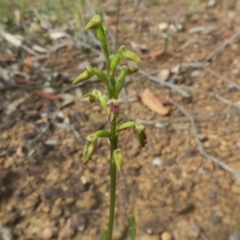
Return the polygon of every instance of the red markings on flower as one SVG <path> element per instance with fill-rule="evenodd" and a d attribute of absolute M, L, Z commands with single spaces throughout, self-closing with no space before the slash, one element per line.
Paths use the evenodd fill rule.
<path fill-rule="evenodd" d="M 118 112 L 120 109 L 119 105 L 114 103 L 113 101 L 107 104 L 108 109 L 109 107 L 110 112 Z"/>

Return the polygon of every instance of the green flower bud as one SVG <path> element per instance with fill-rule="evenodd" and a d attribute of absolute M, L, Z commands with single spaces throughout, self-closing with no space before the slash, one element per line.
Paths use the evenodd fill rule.
<path fill-rule="evenodd" d="M 119 132 L 124 130 L 128 128 L 135 127 L 135 126 L 137 123 L 133 121 L 128 121 L 130 122 L 126 122 L 119 126 L 117 130 Z"/>
<path fill-rule="evenodd" d="M 126 46 L 121 46 L 119 50 L 120 55 L 123 59 L 127 60 L 131 60 L 137 62 L 137 63 L 141 63 L 142 62 L 139 56 L 133 52 L 127 49 Z"/>
<path fill-rule="evenodd" d="M 98 29 L 101 25 L 102 27 L 103 20 L 101 16 L 97 15 L 93 16 L 91 20 L 85 27 L 86 30 L 91 29 Z"/>
<path fill-rule="evenodd" d="M 92 70 L 97 77 L 106 85 L 110 84 L 109 83 L 109 81 L 107 77 L 103 72 L 98 70 L 94 68 L 92 68 Z"/>
<path fill-rule="evenodd" d="M 97 33 L 97 37 L 101 43 L 106 42 L 107 36 L 107 29 L 106 28 L 102 26 L 103 27 L 99 27 L 96 32 Z"/>
<path fill-rule="evenodd" d="M 94 74 L 94 72 L 93 72 L 91 67 L 90 66 L 86 67 L 86 70 L 77 77 L 72 83 L 74 85 L 75 85 L 83 81 L 90 79 Z"/>
<path fill-rule="evenodd" d="M 124 85 L 125 81 L 125 77 L 134 73 L 138 71 L 140 69 L 138 68 L 132 67 L 122 66 L 120 75 L 119 76 L 116 82 L 115 88 L 115 92 L 116 94 L 114 95 L 118 96 L 118 95 L 121 91 Z"/>
<path fill-rule="evenodd" d="M 127 71 L 126 72 L 126 76 L 130 75 L 140 70 L 138 69 L 140 68 L 134 67 L 128 67 Z"/>
<path fill-rule="evenodd" d="M 85 144 L 84 143 L 83 154 L 83 164 L 85 164 L 90 160 L 93 153 L 96 147 L 97 142 L 98 138 L 99 137 L 95 134 L 90 134 L 87 138 Z"/>
<path fill-rule="evenodd" d="M 122 66 L 120 75 L 119 76 L 116 82 L 115 88 L 115 92 L 116 94 L 114 95 L 118 96 L 118 95 L 121 91 L 124 85 L 125 80 L 125 76 L 126 76 L 128 71 L 128 67 L 126 66 Z"/>
<path fill-rule="evenodd" d="M 110 67 L 112 74 L 114 72 L 116 68 L 120 61 L 121 57 L 118 51 L 114 56 L 112 60 L 111 59 Z"/>
<path fill-rule="evenodd" d="M 123 161 L 123 152 L 119 149 L 115 149 L 117 150 L 114 150 L 113 154 L 113 158 L 114 160 L 118 171 L 120 172 L 122 171 Z"/>
<path fill-rule="evenodd" d="M 145 129 L 143 125 L 139 123 L 138 122 L 135 126 L 135 131 L 137 135 L 139 142 L 141 146 L 141 147 L 145 148 L 145 147 L 147 143 L 146 135 L 144 131 L 144 129 Z"/>

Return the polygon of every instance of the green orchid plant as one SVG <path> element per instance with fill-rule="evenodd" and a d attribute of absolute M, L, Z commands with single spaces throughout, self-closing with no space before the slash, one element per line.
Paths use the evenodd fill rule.
<path fill-rule="evenodd" d="M 110 143 L 110 197 L 109 216 L 108 231 L 102 230 L 102 233 L 104 240 L 112 240 L 112 236 L 114 223 L 114 218 L 116 187 L 116 174 L 117 170 L 121 173 L 123 166 L 123 160 L 124 158 L 122 150 L 118 148 L 118 138 L 120 133 L 130 128 L 134 128 L 141 147 L 144 148 L 147 143 L 143 125 L 133 121 L 122 123 L 122 119 L 119 117 L 120 109 L 118 97 L 124 85 L 126 76 L 130 75 L 138 71 L 139 69 L 135 67 L 122 66 L 119 76 L 115 76 L 116 69 L 119 64 L 121 59 L 130 60 L 137 63 L 141 63 L 140 57 L 132 51 L 128 50 L 126 46 L 121 46 L 113 57 L 110 57 L 108 37 L 107 36 L 107 30 L 103 25 L 103 18 L 96 14 L 86 26 L 85 29 L 87 30 L 91 29 L 96 31 L 96 35 L 100 42 L 102 50 L 104 54 L 106 66 L 106 73 L 98 70 L 90 66 L 86 67 L 85 71 L 78 76 L 73 82 L 74 85 L 87 80 L 94 76 L 97 76 L 107 88 L 108 96 L 103 95 L 100 91 L 95 89 L 90 93 L 84 95 L 83 98 L 87 98 L 91 102 L 95 102 L 99 103 L 108 116 L 110 128 L 109 130 L 100 130 L 87 136 L 82 155 L 83 164 L 86 164 L 90 160 L 95 149 L 99 138 L 107 138 Z"/>

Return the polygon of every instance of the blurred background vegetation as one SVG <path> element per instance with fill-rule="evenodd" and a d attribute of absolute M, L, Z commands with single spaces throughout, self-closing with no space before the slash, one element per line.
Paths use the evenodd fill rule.
<path fill-rule="evenodd" d="M 84 12 L 87 7 L 89 13 L 95 13 L 101 11 L 102 1 L 94 0 L 86 1 L 88 0 L 0 0 L 0 22 L 7 24 L 11 24 L 17 18 L 26 18 L 32 14 L 33 10 L 39 14 L 44 17 L 44 15 L 57 23 L 62 24 L 67 21 L 71 19 L 75 20 L 77 26 L 80 27 L 84 24 L 84 20 L 83 16 L 86 14 Z"/>

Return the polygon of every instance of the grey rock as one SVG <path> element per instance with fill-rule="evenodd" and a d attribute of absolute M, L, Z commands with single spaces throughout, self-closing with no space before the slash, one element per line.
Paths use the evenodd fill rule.
<path fill-rule="evenodd" d="M 240 237 L 238 233 L 236 232 L 235 232 L 230 236 L 229 240 L 240 240 Z"/>

